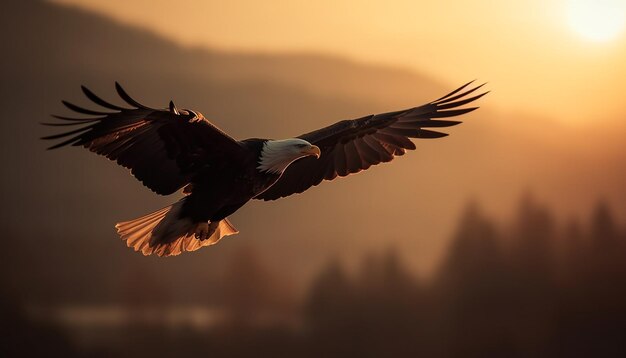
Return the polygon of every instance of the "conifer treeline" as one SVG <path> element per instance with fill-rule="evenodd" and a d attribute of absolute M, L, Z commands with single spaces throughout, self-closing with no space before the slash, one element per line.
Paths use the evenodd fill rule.
<path fill-rule="evenodd" d="M 312 341 L 311 347 L 326 356 L 341 356 L 349 353 L 353 356 L 498 357 L 525 357 L 552 356 L 573 357 L 626 356 L 626 235 L 616 224 L 606 203 L 599 203 L 586 223 L 573 220 L 564 225 L 558 225 L 550 211 L 526 196 L 521 201 L 515 222 L 500 228 L 483 213 L 477 204 L 470 204 L 463 214 L 446 257 L 437 275 L 428 284 L 412 278 L 403 267 L 397 254 L 390 252 L 366 263 L 358 275 L 348 276 L 337 262 L 330 263 L 314 282 L 306 307 L 306 321 Z"/>

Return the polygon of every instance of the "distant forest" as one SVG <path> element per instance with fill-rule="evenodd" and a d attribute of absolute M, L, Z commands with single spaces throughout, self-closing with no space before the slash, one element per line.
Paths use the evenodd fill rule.
<path fill-rule="evenodd" d="M 615 221 L 608 205 L 600 201 L 587 220 L 558 224 L 550 210 L 536 203 L 530 195 L 521 199 L 514 222 L 499 226 L 484 214 L 477 203 L 470 203 L 462 214 L 446 258 L 435 276 L 427 281 L 417 279 L 405 266 L 401 254 L 393 250 L 365 258 L 356 273 L 347 271 L 339 260 L 333 260 L 319 273 L 301 303 L 295 308 L 255 261 L 254 253 L 246 253 L 228 276 L 233 285 L 224 287 L 227 318 L 218 325 L 207 330 L 130 325 L 103 336 L 106 343 L 94 348 L 77 347 L 63 328 L 30 321 L 4 294 L 0 309 L 3 318 L 1 356 L 55 355 L 100 357 L 119 356 L 139 356 L 162 357 L 178 356 L 243 357 L 247 356 L 278 357 L 626 357 L 626 233 Z"/>

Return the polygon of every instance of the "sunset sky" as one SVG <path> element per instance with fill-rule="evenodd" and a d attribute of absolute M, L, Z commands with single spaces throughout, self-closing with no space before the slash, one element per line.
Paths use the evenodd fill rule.
<path fill-rule="evenodd" d="M 518 111 L 537 113 L 576 125 L 603 120 L 618 120 L 625 107 L 623 98 L 626 87 L 626 37 L 624 28 L 625 0 L 527 0 L 523 1 L 455 0 L 444 2 L 384 1 L 309 1 L 277 0 L 260 2 L 251 0 L 219 1 L 180 0 L 175 3 L 165 0 L 56 0 L 62 3 L 73 4 L 108 15 L 122 22 L 145 27 L 185 45 L 248 52 L 309 52 L 335 55 L 367 63 L 375 63 L 413 69 L 451 84 L 456 84 L 475 78 L 490 82 L 493 103 Z"/>
<path fill-rule="evenodd" d="M 626 120 L 626 0 L 265 0 L 12 0 L 0 12 L 0 36 L 3 43 L 0 136 L 0 159 L 7 174 L 1 176 L 0 316 L 11 334 L 0 337 L 0 356 L 157 356 L 176 351 L 179 356 L 299 356 L 486 356 L 622 356 L 626 334 Z M 180 109 L 193 109 L 234 139 L 257 138 L 285 139 L 372 114 L 393 112 L 427 103 L 476 78 L 488 94 L 471 103 L 481 108 L 454 118 L 462 125 L 434 129 L 451 135 L 439 139 L 414 138 L 415 151 L 345 178 L 322 182 L 302 193 L 273 201 L 252 200 L 227 218 L 240 232 L 212 246 L 173 258 L 143 257 L 118 236 L 116 226 L 186 199 L 182 190 L 160 196 L 145 185 L 148 176 L 164 184 L 168 176 L 190 179 L 196 188 L 230 182 L 222 170 L 238 166 L 209 136 L 185 130 L 185 120 L 167 121 L 170 99 Z M 216 149 L 224 165 L 185 158 L 188 151 L 214 157 L 210 149 Z M 311 140 L 324 149 L 319 164 L 345 165 L 340 159 L 322 160 L 342 151 Z M 367 150 L 378 142 L 367 143 L 361 164 L 390 159 Z M 307 173 L 290 177 L 298 186 L 316 178 Z M 45 150 L 64 141 L 75 146 Z M 142 125 L 126 127 L 125 116 Z M 393 122 L 396 128 L 418 122 Z M 220 203 L 206 199 L 209 210 Z M 435 100 L 440 111 L 451 108 Z M 108 131 L 120 125 L 119 136 Z M 254 167 L 254 155 L 244 162 Z"/>

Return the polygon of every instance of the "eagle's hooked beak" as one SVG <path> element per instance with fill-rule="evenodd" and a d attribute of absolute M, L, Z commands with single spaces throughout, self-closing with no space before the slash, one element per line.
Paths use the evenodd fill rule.
<path fill-rule="evenodd" d="M 303 153 L 307 154 L 308 155 L 313 155 L 317 157 L 315 158 L 319 158 L 321 154 L 321 151 L 319 147 L 315 145 L 311 145 L 310 148 L 304 150 Z"/>

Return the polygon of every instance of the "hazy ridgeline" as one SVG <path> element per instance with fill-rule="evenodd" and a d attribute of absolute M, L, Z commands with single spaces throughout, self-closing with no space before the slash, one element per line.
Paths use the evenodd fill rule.
<path fill-rule="evenodd" d="M 330 261 L 312 282 L 305 297 L 299 299 L 289 295 L 288 285 L 269 269 L 259 254 L 249 250 L 233 255 L 219 295 L 223 299 L 217 306 L 220 318 L 206 326 L 195 325 L 192 319 L 177 324 L 135 318 L 108 326 L 100 322 L 94 326 L 44 321 L 22 312 L 3 295 L 2 311 L 7 313 L 2 336 L 9 349 L 22 348 L 24 352 L 68 352 L 83 356 L 169 356 L 173 354 L 203 354 L 215 357 L 262 356 L 346 357 L 420 356 L 433 357 L 483 357 L 487 356 L 528 357 L 546 356 L 615 357 L 626 353 L 626 232 L 615 222 L 609 207 L 600 202 L 584 221 L 556 222 L 550 210 L 527 196 L 520 201 L 515 221 L 502 226 L 489 218 L 477 203 L 469 204 L 460 218 L 446 257 L 436 275 L 426 282 L 415 278 L 406 267 L 402 255 L 393 249 L 364 258 L 356 270 L 347 270 L 338 259 Z M 145 305 L 151 305 L 167 316 L 167 308 L 146 297 L 156 291 L 139 290 L 145 298 L 129 299 L 123 306 L 140 314 Z M 42 337 L 37 345 L 27 344 L 35 337 Z"/>

